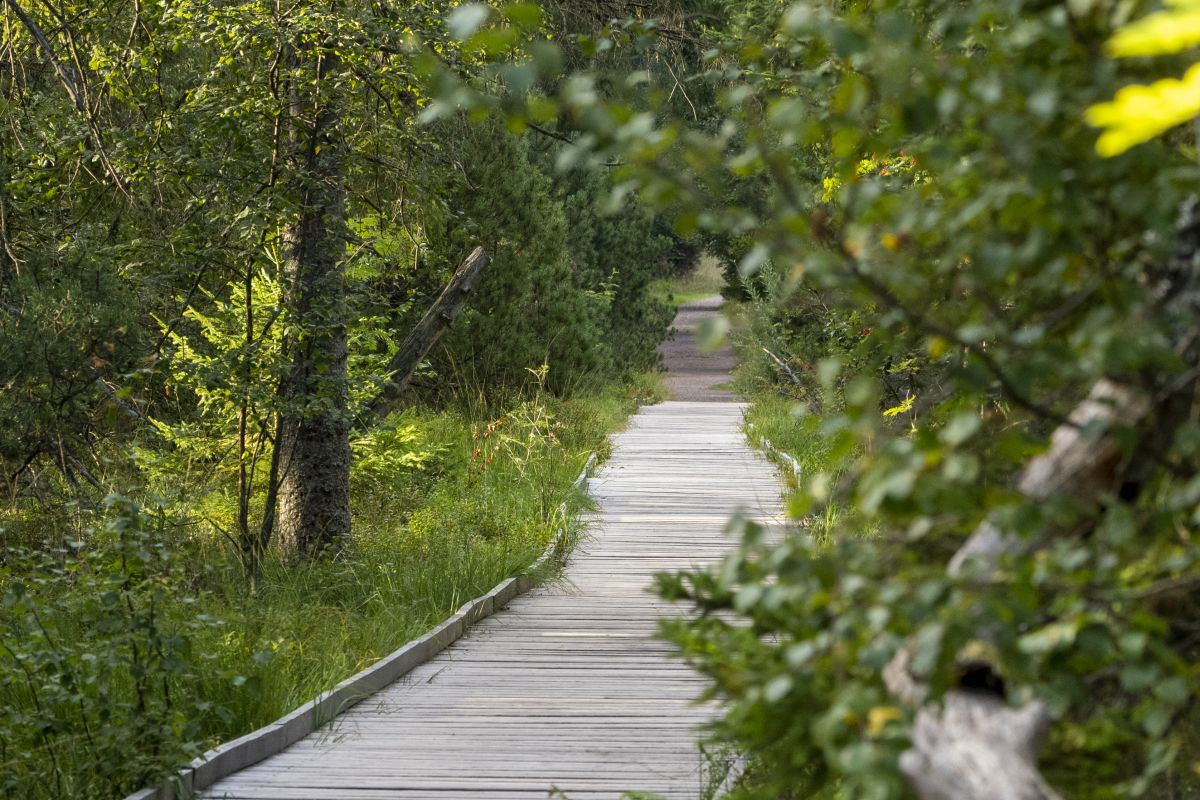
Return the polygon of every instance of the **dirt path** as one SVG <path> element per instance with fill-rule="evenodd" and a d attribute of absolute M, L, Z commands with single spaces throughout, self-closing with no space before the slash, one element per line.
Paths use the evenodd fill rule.
<path fill-rule="evenodd" d="M 735 401 L 737 397 L 728 386 L 737 360 L 727 342 L 720 351 L 713 353 L 701 352 L 696 339 L 696 332 L 703 320 L 717 317 L 723 301 L 720 296 L 712 296 L 681 305 L 673 325 L 675 335 L 660 346 L 668 373 L 665 381 L 672 400 L 719 402 Z"/>

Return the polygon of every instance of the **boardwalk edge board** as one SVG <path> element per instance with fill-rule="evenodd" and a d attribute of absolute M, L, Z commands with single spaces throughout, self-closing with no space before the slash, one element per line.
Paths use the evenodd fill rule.
<path fill-rule="evenodd" d="M 506 606 L 510 601 L 538 585 L 537 577 L 544 567 L 560 558 L 568 526 L 564 522 L 538 559 L 522 574 L 502 581 L 485 594 L 467 602 L 453 615 L 429 631 L 270 724 L 234 740 L 218 745 L 158 786 L 140 790 L 127 796 L 124 800 L 182 800 L 228 776 L 280 752 L 331 721 L 337 716 L 431 659 L 460 638 L 474 624 Z M 597 462 L 597 454 L 593 451 L 573 485 L 574 490 L 584 486 Z"/>
<path fill-rule="evenodd" d="M 802 469 L 798 461 L 790 455 L 777 447 L 766 437 L 760 436 L 758 440 L 760 448 L 774 458 L 788 465 L 798 480 L 802 475 Z M 754 423 L 747 423 L 747 429 L 752 430 L 755 428 Z"/>

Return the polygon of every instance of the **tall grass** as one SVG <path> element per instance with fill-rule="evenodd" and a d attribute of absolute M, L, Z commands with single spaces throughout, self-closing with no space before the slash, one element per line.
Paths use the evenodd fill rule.
<path fill-rule="evenodd" d="M 819 410 L 821 403 L 837 402 L 836 394 L 812 385 L 799 386 L 779 374 L 778 367 L 769 352 L 781 348 L 752 308 L 731 304 L 725 309 L 731 323 L 732 344 L 740 359 L 735 371 L 734 387 L 751 402 L 745 416 L 747 436 L 779 464 L 787 493 L 789 514 L 808 534 L 826 541 L 850 506 L 837 494 L 857 451 L 847 445 L 848 439 L 826 430 Z M 786 454 L 797 463 L 795 469 L 763 445 L 768 441 L 774 450 Z M 812 370 L 801 364 L 800 374 L 809 375 Z"/>
<path fill-rule="evenodd" d="M 726 284 L 718 259 L 705 253 L 700 259 L 695 269 L 680 277 L 671 279 L 660 279 L 652 283 L 650 289 L 654 297 L 679 305 L 719 294 Z"/>

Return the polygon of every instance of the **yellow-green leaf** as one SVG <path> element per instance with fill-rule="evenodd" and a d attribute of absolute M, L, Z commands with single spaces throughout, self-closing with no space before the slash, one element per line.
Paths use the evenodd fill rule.
<path fill-rule="evenodd" d="M 1095 105 L 1087 110 L 1086 119 L 1089 124 L 1104 129 L 1097 142 L 1096 149 L 1104 157 L 1117 155 L 1195 117 L 1200 111 L 1200 63 L 1190 68 L 1181 79 L 1164 79 L 1149 85 L 1133 85 L 1119 90 L 1112 101 Z"/>
<path fill-rule="evenodd" d="M 901 720 L 903 715 L 899 708 L 891 706 L 877 706 L 869 710 L 867 718 L 867 735 L 875 739 L 882 734 L 888 723 Z"/>
<path fill-rule="evenodd" d="M 898 405 L 891 408 L 887 409 L 882 412 L 885 417 L 893 417 L 911 410 L 914 404 L 915 396 L 910 394 Z"/>
<path fill-rule="evenodd" d="M 1181 52 L 1200 44 L 1200 0 L 1177 0 L 1169 4 L 1175 8 L 1151 14 L 1120 29 L 1108 42 L 1107 49 L 1112 56 L 1122 57 L 1151 56 Z"/>

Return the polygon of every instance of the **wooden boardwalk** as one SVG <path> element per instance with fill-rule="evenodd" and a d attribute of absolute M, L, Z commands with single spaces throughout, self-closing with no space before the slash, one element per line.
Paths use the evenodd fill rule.
<path fill-rule="evenodd" d="M 518 598 L 431 661 L 337 719 L 332 725 L 261 763 L 214 784 L 201 797 L 256 800 L 397 800 L 479 798 L 498 800 L 568 797 L 577 800 L 615 799 L 630 791 L 653 792 L 667 798 L 698 798 L 707 779 L 695 731 L 714 711 L 694 703 L 703 682 L 654 638 L 657 618 L 673 610 L 647 591 L 656 572 L 713 562 L 732 546 L 722 529 L 736 508 L 767 521 L 780 514 L 778 480 L 772 466 L 748 448 L 740 431 L 743 406 L 735 402 L 675 402 L 643 408 L 614 440 L 613 458 L 589 484 L 599 507 L 559 581 Z"/>

